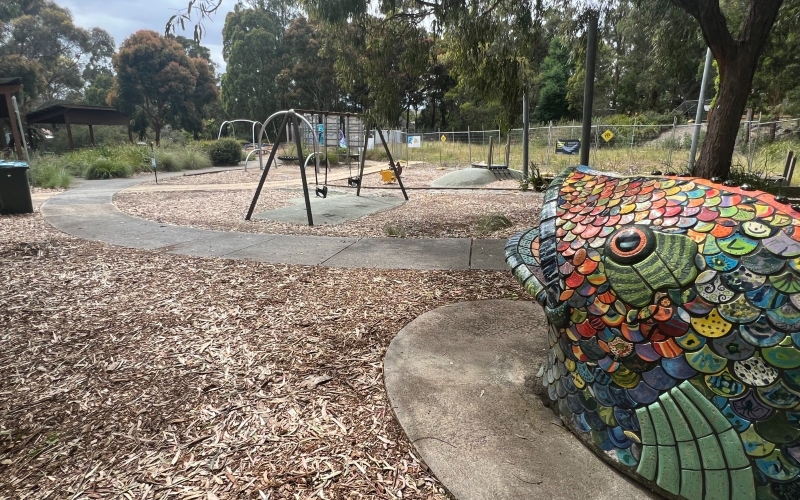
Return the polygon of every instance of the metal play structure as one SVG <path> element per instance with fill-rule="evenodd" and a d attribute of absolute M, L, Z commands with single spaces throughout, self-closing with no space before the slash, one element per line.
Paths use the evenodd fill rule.
<path fill-rule="evenodd" d="M 302 163 L 300 170 L 308 222 L 308 226 L 313 226 L 313 217 L 311 209 L 306 169 L 310 162 L 314 161 L 315 173 L 315 195 L 326 199 L 328 190 L 327 181 L 330 164 L 325 153 L 325 174 L 323 186 L 319 185 L 320 154 L 319 147 L 323 146 L 326 154 L 329 146 L 346 149 L 348 166 L 352 169 L 350 162 L 354 156 L 359 158 L 358 176 L 354 177 L 352 171 L 347 185 L 357 188 L 356 195 L 360 196 L 364 165 L 370 130 L 366 128 L 358 115 L 347 113 L 297 110 L 293 109 L 274 113 L 263 122 L 258 136 L 259 142 L 264 138 L 267 126 L 279 116 L 283 116 L 276 139 L 271 149 L 265 167 L 262 155 L 259 155 L 259 165 L 263 172 L 245 219 L 250 221 L 270 168 L 274 163 L 284 130 L 287 142 L 294 142 L 297 150 L 297 156 Z M 408 197 L 381 129 L 376 128 L 377 133 L 389 158 L 390 168 L 397 179 L 404 198 L 408 201 Z M 360 155 L 351 155 L 351 148 L 354 141 L 350 139 L 362 139 Z M 313 148 L 313 152 L 307 155 L 303 161 L 303 142 L 309 150 Z"/>
<path fill-rule="evenodd" d="M 269 145 L 268 141 L 266 146 L 261 142 L 256 142 L 256 130 L 261 130 L 256 125 L 262 125 L 262 122 L 244 119 L 233 120 L 225 121 L 221 124 L 218 135 L 218 141 L 222 136 L 222 132 L 227 125 L 230 125 L 234 138 L 236 137 L 235 130 L 235 123 L 247 123 L 251 124 L 251 136 L 253 149 L 247 153 L 244 168 L 247 172 L 247 167 L 250 157 L 256 152 L 259 156 L 266 150 Z"/>

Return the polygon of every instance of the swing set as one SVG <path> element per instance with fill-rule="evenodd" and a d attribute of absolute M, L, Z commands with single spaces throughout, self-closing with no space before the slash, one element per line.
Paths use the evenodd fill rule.
<path fill-rule="evenodd" d="M 279 116 L 283 117 L 277 131 L 285 131 L 287 142 L 293 137 L 299 159 L 303 159 L 303 152 L 301 127 L 306 128 L 306 142 L 313 143 L 314 151 L 308 154 L 300 169 L 308 226 L 314 226 L 313 222 L 306 169 L 313 159 L 315 170 L 315 196 L 325 199 L 328 193 L 328 171 L 331 165 L 325 153 L 325 173 L 323 186 L 319 185 L 320 152 L 317 147 L 321 143 L 327 150 L 328 144 L 329 116 L 336 116 L 335 123 L 340 125 L 340 118 L 344 118 L 346 134 L 345 138 L 349 171 L 348 186 L 356 188 L 356 197 L 360 195 L 370 128 L 364 128 L 362 150 L 359 156 L 359 168 L 357 177 L 352 175 L 350 147 L 352 134 L 351 136 L 350 121 L 357 121 L 360 125 L 360 119 L 357 114 L 298 110 L 277 111 L 262 123 L 258 139 L 262 140 L 268 125 Z M 263 171 L 245 219 L 251 219 L 271 166 L 274 164 L 277 151 L 281 141 L 281 133 L 278 133 L 269 155 L 266 165 L 263 164 L 263 157 L 259 154 L 259 166 Z M 376 130 L 389 159 L 389 165 L 395 176 L 405 200 L 409 199 L 381 129 L 376 127 Z M 336 148 L 340 146 L 339 138 L 340 134 L 337 134 Z M 342 130 L 337 125 L 336 130 Z"/>

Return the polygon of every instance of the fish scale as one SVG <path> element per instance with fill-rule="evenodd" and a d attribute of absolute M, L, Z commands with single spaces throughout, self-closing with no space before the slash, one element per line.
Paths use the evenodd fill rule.
<path fill-rule="evenodd" d="M 604 452 L 600 455 L 648 484 L 674 496 L 690 499 L 701 498 L 795 500 L 800 497 L 800 236 L 800 215 L 768 194 L 719 185 L 705 179 L 646 176 L 622 177 L 580 166 L 560 172 L 546 191 L 540 227 L 511 238 L 505 252 L 514 274 L 545 309 L 551 348 L 542 379 L 564 422 L 590 446 Z"/>

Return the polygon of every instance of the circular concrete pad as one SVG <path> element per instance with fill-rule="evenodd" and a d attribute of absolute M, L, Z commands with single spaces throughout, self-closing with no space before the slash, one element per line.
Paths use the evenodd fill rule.
<path fill-rule="evenodd" d="M 545 359 L 547 350 L 546 321 L 541 308 L 533 302 L 488 300 L 445 306 L 422 315 L 402 329 L 389 346 L 384 363 L 385 385 L 396 416 L 418 453 L 445 487 L 459 499 L 608 499 L 621 500 L 659 497 L 627 479 L 598 458 L 564 427 L 554 413 L 545 406 L 539 396 L 541 385 L 535 374 Z"/>
<path fill-rule="evenodd" d="M 522 176 L 521 172 L 514 170 L 506 170 L 506 177 L 500 177 L 488 169 L 484 168 L 467 168 L 451 172 L 431 182 L 431 187 L 439 188 L 448 187 L 477 187 L 486 185 L 499 180 L 503 180 L 507 179 L 509 174 L 514 180 L 520 180 Z"/>

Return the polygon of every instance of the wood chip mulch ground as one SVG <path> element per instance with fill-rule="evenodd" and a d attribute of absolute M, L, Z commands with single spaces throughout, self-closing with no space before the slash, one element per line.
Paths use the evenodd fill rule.
<path fill-rule="evenodd" d="M 518 181 L 503 180 L 487 185 L 487 189 L 463 190 L 408 190 L 409 201 L 398 207 L 342 224 L 309 226 L 254 219 L 248 222 L 244 219 L 255 189 L 221 190 L 201 190 L 203 184 L 229 184 L 258 181 L 261 174 L 257 166 L 246 171 L 237 170 L 211 174 L 171 178 L 163 182 L 171 185 L 198 186 L 198 190 L 163 192 L 118 193 L 114 198 L 115 205 L 122 211 L 134 216 L 163 223 L 207 229 L 261 233 L 359 237 L 386 237 L 392 229 L 394 233 L 401 232 L 410 238 L 470 237 L 479 238 L 505 238 L 538 224 L 542 195 L 531 191 L 520 191 Z M 301 188 L 264 188 L 254 213 L 280 208 L 302 200 L 303 194 Z M 406 187 L 428 187 L 432 181 L 456 169 L 424 164 L 404 168 L 402 178 Z M 364 177 L 361 194 L 365 196 L 385 196 L 402 197 L 397 183 L 385 184 L 376 173 Z M 502 214 L 510 220 L 511 226 L 488 232 L 482 223 L 485 217 L 494 214 Z M 299 179 L 299 169 L 283 166 L 269 172 L 268 180 Z M 331 194 L 353 194 L 355 190 L 346 186 L 345 180 L 331 182 Z M 314 197 L 313 169 L 308 169 L 311 185 L 311 197 Z M 349 172 L 345 167 L 337 167 L 333 172 Z"/>
<path fill-rule="evenodd" d="M 389 342 L 402 327 L 424 312 L 452 302 L 524 295 L 508 272 L 393 271 L 321 268 L 195 258 L 115 247 L 70 237 L 49 227 L 39 215 L 0 217 L 0 469 L 0 499 L 97 498 L 263 499 L 449 498 L 415 453 L 394 419 L 383 385 L 382 359 Z"/>

